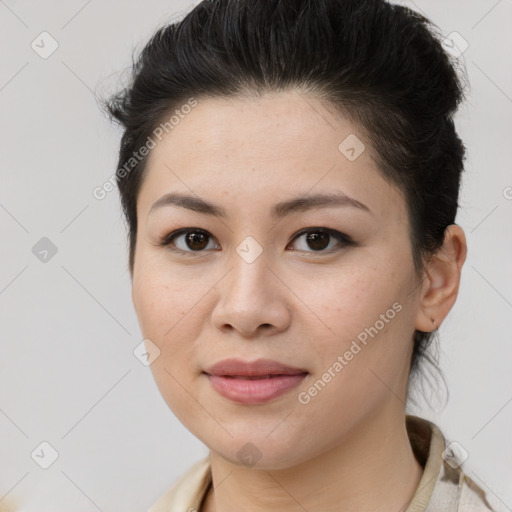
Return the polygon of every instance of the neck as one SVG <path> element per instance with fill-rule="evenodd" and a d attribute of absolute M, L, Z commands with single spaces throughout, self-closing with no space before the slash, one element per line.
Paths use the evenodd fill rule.
<path fill-rule="evenodd" d="M 423 470 L 415 458 L 408 436 L 405 424 L 405 413 L 397 414 L 396 408 L 391 415 L 385 412 L 371 420 L 367 420 L 338 445 L 324 454 L 294 467 L 280 470 L 260 470 L 233 464 L 210 451 L 213 488 L 208 495 L 202 508 L 203 512 L 237 512 L 244 510 L 259 512 L 310 510 L 322 510 L 326 512 L 353 512 L 363 510 L 378 512 L 393 510 L 398 512 L 406 510 L 418 486 Z"/>

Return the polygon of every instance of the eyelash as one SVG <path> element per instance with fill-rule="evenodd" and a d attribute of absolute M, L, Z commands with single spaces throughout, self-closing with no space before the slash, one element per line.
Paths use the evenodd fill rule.
<path fill-rule="evenodd" d="M 312 233 L 325 233 L 336 240 L 341 243 L 341 247 L 336 249 L 313 251 L 298 251 L 301 252 L 316 254 L 330 254 L 341 251 L 344 248 L 350 246 L 355 246 L 358 244 L 344 233 L 328 228 L 313 227 L 311 228 L 306 228 L 295 234 L 290 243 L 291 243 L 305 234 Z M 191 250 L 185 251 L 172 247 L 173 240 L 179 236 L 189 233 L 200 233 L 205 235 L 211 239 L 214 238 L 205 230 L 198 228 L 184 228 L 172 232 L 163 238 L 157 245 L 165 247 L 169 250 L 176 253 L 187 256 L 194 256 L 206 252 L 205 249 L 196 251 Z"/>

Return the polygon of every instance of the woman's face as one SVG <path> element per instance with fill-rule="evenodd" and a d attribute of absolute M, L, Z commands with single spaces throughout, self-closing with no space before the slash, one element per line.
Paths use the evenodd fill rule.
<path fill-rule="evenodd" d="M 150 366 L 162 396 L 180 421 L 212 450 L 231 462 L 275 469 L 292 467 L 343 444 L 375 420 L 403 414 L 416 314 L 420 307 L 418 282 L 414 271 L 405 202 L 400 192 L 381 177 L 371 156 L 369 143 L 355 125 L 331 111 L 318 100 L 290 91 L 250 99 L 202 99 L 152 148 L 137 204 L 138 228 L 133 276 L 133 299 L 143 335 L 151 352 L 155 344 L 161 353 Z M 230 357 L 249 362 L 268 358 L 295 370 L 295 376 L 245 378 L 207 375 L 211 366 Z M 151 207 L 168 193 L 191 198 L 178 203 L 169 201 Z M 312 199 L 326 195 L 340 199 L 328 202 Z M 201 200 L 216 207 L 198 206 Z"/>

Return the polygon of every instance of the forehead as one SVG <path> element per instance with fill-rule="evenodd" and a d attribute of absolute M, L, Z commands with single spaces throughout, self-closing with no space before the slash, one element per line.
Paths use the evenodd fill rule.
<path fill-rule="evenodd" d="M 327 105 L 312 97 L 293 91 L 268 94 L 259 97 L 211 98 L 197 99 L 197 105 L 181 115 L 179 119 L 150 152 L 146 167 L 146 175 L 139 193 L 138 210 L 147 215 L 152 203 L 165 193 L 171 191 L 184 192 L 219 201 L 230 201 L 233 205 L 263 207 L 301 194 L 340 191 L 350 195 L 366 204 L 378 202 L 376 210 L 381 214 L 395 212 L 398 216 L 403 216 L 403 201 L 399 192 L 383 179 L 372 157 L 370 143 L 356 126 Z"/>
<path fill-rule="evenodd" d="M 325 149 L 329 150 L 325 157 L 338 159 L 340 155 L 338 145 L 345 137 L 358 131 L 346 118 L 329 110 L 328 105 L 297 91 L 292 90 L 285 92 L 268 93 L 258 97 L 241 96 L 225 98 L 219 97 L 198 99 L 196 106 L 187 114 L 182 116 L 164 139 L 168 148 L 186 147 L 191 150 L 186 155 L 188 159 L 221 156 L 211 152 L 222 153 L 223 157 L 234 159 L 240 157 L 258 160 L 300 159 L 307 155 L 311 159 L 319 159 Z M 164 144 L 160 144 L 160 150 L 164 151 Z"/>

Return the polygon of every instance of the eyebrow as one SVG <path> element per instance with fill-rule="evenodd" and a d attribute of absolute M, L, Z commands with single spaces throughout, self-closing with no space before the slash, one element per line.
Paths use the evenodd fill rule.
<path fill-rule="evenodd" d="M 275 219 L 284 217 L 292 213 L 302 212 L 317 208 L 328 207 L 353 207 L 367 212 L 372 213 L 369 207 L 357 200 L 341 192 L 336 193 L 309 195 L 304 195 L 281 202 L 274 205 L 271 212 L 271 216 Z M 151 207 L 148 216 L 156 210 L 166 206 L 176 206 L 188 209 L 197 212 L 222 218 L 228 217 L 225 209 L 198 197 L 177 193 L 168 193 L 159 198 Z"/>

